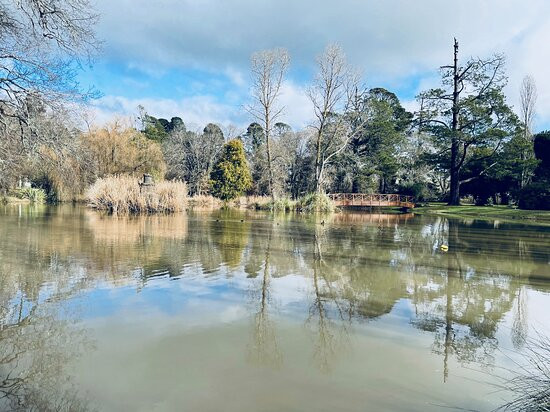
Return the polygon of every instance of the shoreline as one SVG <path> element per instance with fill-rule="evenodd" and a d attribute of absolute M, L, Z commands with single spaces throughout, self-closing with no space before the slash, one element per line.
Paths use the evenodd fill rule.
<path fill-rule="evenodd" d="M 469 205 L 451 206 L 441 203 L 431 203 L 426 206 L 416 207 L 412 212 L 416 214 L 437 215 L 447 217 L 452 217 L 485 220 L 498 221 L 546 226 L 550 226 L 550 210 L 523 210 L 506 206 L 479 206 Z"/>

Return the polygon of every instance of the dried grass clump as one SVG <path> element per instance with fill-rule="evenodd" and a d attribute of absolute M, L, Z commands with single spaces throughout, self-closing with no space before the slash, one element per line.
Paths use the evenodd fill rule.
<path fill-rule="evenodd" d="M 191 208 L 198 209 L 206 209 L 210 210 L 214 209 L 218 209 L 222 207 L 223 203 L 221 200 L 211 195 L 193 195 L 189 200 L 189 204 Z"/>
<path fill-rule="evenodd" d="M 106 210 L 113 213 L 126 214 L 153 213 L 171 213 L 181 211 L 185 209 L 187 200 L 187 187 L 185 183 L 181 181 L 163 181 L 147 187 L 140 187 L 138 178 L 130 176 L 111 176 L 99 179 L 86 191 L 86 198 L 89 206 L 99 210 Z"/>
<path fill-rule="evenodd" d="M 265 206 L 271 202 L 271 198 L 267 196 L 240 196 L 232 201 L 230 205 L 237 208 L 253 209 L 260 210 Z"/>
<path fill-rule="evenodd" d="M 512 393 L 515 398 L 496 410 L 509 411 L 550 411 L 550 338 L 538 332 L 537 336 L 526 341 L 525 352 L 523 356 L 524 363 L 516 363 L 515 368 L 507 370 L 512 373 L 513 377 L 509 379 L 505 379 L 500 388 Z"/>

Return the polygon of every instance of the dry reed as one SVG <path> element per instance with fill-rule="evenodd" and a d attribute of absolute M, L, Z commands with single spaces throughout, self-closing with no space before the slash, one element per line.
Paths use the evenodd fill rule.
<path fill-rule="evenodd" d="M 140 186 L 138 179 L 131 176 L 111 176 L 99 179 L 86 191 L 86 198 L 89 206 L 99 210 L 107 210 L 113 213 L 125 214 L 144 213 L 171 213 L 181 211 L 185 209 L 187 201 L 187 187 L 185 183 L 181 181 L 165 181 L 159 182 L 151 186 Z"/>

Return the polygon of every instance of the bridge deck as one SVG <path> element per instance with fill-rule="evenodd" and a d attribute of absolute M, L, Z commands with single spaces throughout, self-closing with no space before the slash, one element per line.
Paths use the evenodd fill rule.
<path fill-rule="evenodd" d="M 413 196 L 394 194 L 372 194 L 350 193 L 338 193 L 336 194 L 328 194 L 329 198 L 334 202 L 335 206 L 342 207 L 399 207 L 412 209 L 415 205 Z"/>

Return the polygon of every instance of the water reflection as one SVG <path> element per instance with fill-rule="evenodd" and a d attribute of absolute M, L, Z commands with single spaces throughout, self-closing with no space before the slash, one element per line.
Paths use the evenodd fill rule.
<path fill-rule="evenodd" d="M 349 299 L 341 299 L 341 293 L 338 289 L 342 279 L 334 279 L 332 270 L 323 257 L 323 246 L 326 240 L 326 233 L 324 224 L 320 226 L 316 225 L 314 232 L 314 245 L 312 265 L 312 280 L 313 292 L 309 309 L 309 315 L 306 322 L 313 336 L 313 359 L 322 372 L 330 372 L 332 359 L 342 350 L 347 341 L 351 325 L 352 305 Z"/>
<path fill-rule="evenodd" d="M 273 232 L 273 227 L 270 225 L 267 236 L 267 242 L 263 264 L 263 268 L 259 269 L 259 275 L 254 283 L 252 294 L 252 299 L 259 302 L 254 310 L 253 323 L 252 342 L 249 347 L 248 357 L 253 363 L 275 367 L 281 366 L 282 360 L 282 353 L 277 341 L 276 328 L 275 323 L 270 314 L 273 304 L 270 287 L 271 286 L 272 268 L 270 264 Z M 251 273 L 249 277 L 256 277 L 257 274 Z"/>
<path fill-rule="evenodd" d="M 153 312 L 174 294 L 173 310 L 184 324 L 189 321 L 186 302 L 194 296 L 200 301 L 204 296 L 225 306 L 245 304 L 249 335 L 244 350 L 248 364 L 265 369 L 284 370 L 294 344 L 283 336 L 287 320 L 300 324 L 309 343 L 305 351 L 317 371 L 329 376 L 364 335 L 365 326 L 374 323 L 414 338 L 428 337 L 430 342 L 424 361 L 436 356 L 441 368 L 440 380 L 447 383 L 459 365 L 493 366 L 504 335 L 518 351 L 530 333 L 529 291 L 550 292 L 550 228 L 514 225 L 406 215 L 358 214 L 336 214 L 329 218 L 298 215 L 267 215 L 248 212 L 200 212 L 170 216 L 112 217 L 78 207 L 4 208 L 0 212 L 0 370 L 4 403 L 12 407 L 44 409 L 84 409 L 89 406 L 62 366 L 89 351 L 85 329 L 77 320 L 95 316 L 93 311 L 74 312 L 75 299 L 94 306 L 94 290 L 123 290 L 117 299 L 105 297 L 115 312 L 121 306 L 130 314 L 137 312 L 130 303 L 139 292 L 158 290 L 142 297 L 139 304 Z M 197 323 L 203 315 L 192 312 Z M 441 251 L 440 245 L 448 245 L 448 252 Z"/>
<path fill-rule="evenodd" d="M 70 313 L 63 313 L 64 302 L 81 288 L 78 282 L 72 287 L 60 289 L 54 289 L 44 292 L 25 294 L 20 290 L 13 296 L 2 293 L 3 306 L 0 315 L 0 410 L 29 411 L 84 411 L 90 409 L 89 402 L 74 383 L 73 378 L 66 369 L 68 362 L 78 358 L 84 351 L 93 349 L 84 329 L 75 324 L 74 319 Z M 52 264 L 49 271 L 64 270 L 58 263 Z M 3 266 L 0 270 L 0 278 L 4 279 L 9 278 Z"/>

